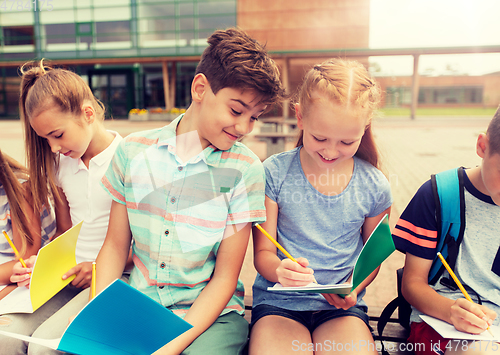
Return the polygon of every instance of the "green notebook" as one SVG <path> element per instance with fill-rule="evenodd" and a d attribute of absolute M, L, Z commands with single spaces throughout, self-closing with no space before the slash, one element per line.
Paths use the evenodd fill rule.
<path fill-rule="evenodd" d="M 360 284 L 388 257 L 395 251 L 395 248 L 390 229 L 388 215 L 385 215 L 373 231 L 364 246 L 356 261 L 353 273 L 352 283 L 348 283 L 332 285 L 321 285 L 313 283 L 300 287 L 284 287 L 278 283 L 273 286 L 268 288 L 269 291 L 280 292 L 294 292 L 321 293 L 348 294 Z"/>

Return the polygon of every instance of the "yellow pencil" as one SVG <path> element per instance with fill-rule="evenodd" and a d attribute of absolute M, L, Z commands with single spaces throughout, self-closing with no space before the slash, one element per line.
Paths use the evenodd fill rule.
<path fill-rule="evenodd" d="M 18 251 L 13 243 L 10 239 L 7 233 L 3 229 L 3 233 L 8 242 L 13 250 L 16 256 L 24 268 L 27 268 L 27 266 L 25 262 L 20 255 Z"/>
<path fill-rule="evenodd" d="M 467 300 L 473 303 L 473 301 L 459 280 L 445 259 L 439 251 L 437 255 L 447 270 L 450 275 L 453 279 Z M 487 329 L 489 333 L 493 336 L 492 332 L 491 331 L 489 326 Z"/>
<path fill-rule="evenodd" d="M 294 262 L 298 263 L 296 259 L 291 256 L 272 236 L 264 229 L 258 224 L 255 224 L 256 227 L 273 243 L 278 249 L 282 251 L 285 256 Z M 313 275 L 313 282 L 316 283 L 318 282 L 316 280 Z"/>
<path fill-rule="evenodd" d="M 91 294 L 92 300 L 96 295 L 96 264 L 95 260 L 92 264 L 92 271 L 91 288 Z"/>

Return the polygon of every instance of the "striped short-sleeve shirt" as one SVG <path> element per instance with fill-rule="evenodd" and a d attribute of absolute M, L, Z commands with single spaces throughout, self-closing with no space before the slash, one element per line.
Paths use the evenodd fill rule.
<path fill-rule="evenodd" d="M 47 244 L 56 232 L 56 227 L 55 216 L 53 208 L 49 209 L 44 207 L 40 213 L 41 233 L 41 246 Z M 13 236 L 11 216 L 11 211 L 8 199 L 7 198 L 6 192 L 2 184 L 0 184 L 0 230 L 5 230 L 11 239 Z M 5 238 L 2 236 L 0 239 L 0 264 L 10 261 L 15 259 L 15 254 Z M 20 183 L 26 180 L 20 179 Z"/>
<path fill-rule="evenodd" d="M 214 271 L 218 248 L 222 240 L 226 226 L 250 222 L 261 222 L 265 220 L 264 193 L 265 174 L 261 163 L 257 156 L 241 143 L 235 143 L 230 150 L 221 151 L 212 146 L 206 148 L 199 154 L 184 163 L 176 153 L 176 128 L 182 115 L 169 125 L 159 129 L 131 134 L 121 142 L 102 182 L 115 201 L 126 205 L 133 242 L 133 254 L 134 266 L 130 279 L 130 284 L 180 316 L 184 315 L 210 280 Z M 221 314 L 231 311 L 243 312 L 244 285 L 239 281 L 233 296 Z M 186 133 L 193 134 L 197 136 L 197 132 Z"/>

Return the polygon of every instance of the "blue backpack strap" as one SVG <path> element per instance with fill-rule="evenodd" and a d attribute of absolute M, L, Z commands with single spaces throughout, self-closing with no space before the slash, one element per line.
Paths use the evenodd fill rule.
<path fill-rule="evenodd" d="M 438 228 L 438 240 L 437 249 L 449 263 L 452 268 L 454 268 L 458 252 L 458 247 L 463 237 L 463 232 L 465 228 L 465 209 L 463 176 L 464 172 L 462 167 L 457 169 L 451 169 L 431 176 L 431 180 L 436 206 L 436 216 Z M 429 273 L 429 284 L 435 284 L 443 272 L 444 267 L 436 255 Z"/>

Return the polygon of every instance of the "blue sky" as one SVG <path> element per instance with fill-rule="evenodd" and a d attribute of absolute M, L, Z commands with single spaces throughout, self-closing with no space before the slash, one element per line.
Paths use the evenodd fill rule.
<path fill-rule="evenodd" d="M 500 45 L 500 22 L 497 17 L 500 12 L 500 1 L 496 0 L 371 0 L 370 19 L 370 48 L 440 47 L 476 45 Z M 447 73 L 447 67 L 451 67 L 458 72 L 473 75 L 480 75 L 500 70 L 500 53 L 492 54 L 444 55 L 420 56 L 419 70 L 421 74 L 425 72 L 437 75 Z M 378 63 L 384 75 L 410 75 L 412 71 L 413 61 L 412 57 L 372 57 L 369 61 Z"/>

